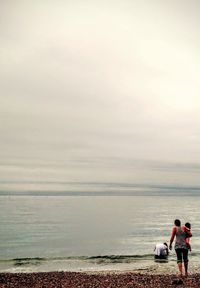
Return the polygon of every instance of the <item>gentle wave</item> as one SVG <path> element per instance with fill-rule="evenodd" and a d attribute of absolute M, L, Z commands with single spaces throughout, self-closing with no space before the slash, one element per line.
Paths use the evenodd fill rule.
<path fill-rule="evenodd" d="M 12 263 L 16 266 L 31 265 L 38 265 L 42 263 L 42 262 L 57 261 L 83 261 L 99 263 L 128 263 L 133 262 L 139 260 L 150 260 L 154 257 L 153 256 L 152 254 L 147 254 L 143 255 L 114 255 L 94 256 L 89 257 L 87 256 L 82 256 L 72 257 L 74 256 L 66 257 L 61 257 L 43 258 L 39 257 L 31 258 L 16 258 L 12 259 L 0 260 L 0 263 L 6 262 L 8 263 Z"/>
<path fill-rule="evenodd" d="M 60 257 L 44 258 L 40 257 L 30 258 L 19 258 L 0 260 L 0 263 L 11 263 L 17 266 L 35 265 L 39 265 L 43 262 L 49 262 L 58 261 L 62 262 L 67 261 L 81 261 L 94 262 L 98 264 L 109 263 L 129 263 L 141 260 L 152 260 L 154 256 L 153 254 L 144 254 L 142 255 L 106 255 L 100 256 L 102 255 L 96 256 L 78 256 Z M 198 256 L 199 257 L 200 256 L 200 252 L 193 252 L 190 256 L 194 257 Z M 171 259 L 174 257 L 170 257 Z"/>

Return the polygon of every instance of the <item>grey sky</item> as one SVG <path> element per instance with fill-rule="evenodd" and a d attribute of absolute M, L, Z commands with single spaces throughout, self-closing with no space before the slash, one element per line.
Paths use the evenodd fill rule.
<path fill-rule="evenodd" d="M 200 6 L 199 1 L 168 0 L 137 0 L 75 1 L 0 0 L 0 134 L 0 156 L 2 160 L 1 171 L 2 179 L 19 178 L 39 178 L 74 180 L 112 180 L 142 182 L 192 183 L 199 184 L 198 176 L 200 169 L 200 100 L 199 95 L 200 55 L 199 18 Z M 44 170 L 44 163 L 48 163 L 48 169 Z M 25 169 L 23 165 L 33 168 Z"/>

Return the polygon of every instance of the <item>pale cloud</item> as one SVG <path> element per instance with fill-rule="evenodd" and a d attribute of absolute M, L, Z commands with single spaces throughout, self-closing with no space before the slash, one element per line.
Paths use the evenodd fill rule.
<path fill-rule="evenodd" d="M 0 30 L 0 85 L 1 89 L 0 106 L 1 119 L 0 126 L 1 139 L 0 154 L 3 159 L 19 158 L 33 159 L 54 160 L 60 162 L 65 161 L 76 165 L 67 165 L 67 179 L 99 179 L 101 174 L 104 179 L 118 179 L 119 174 L 122 180 L 147 181 L 180 182 L 183 169 L 172 170 L 173 180 L 169 171 L 157 171 L 148 165 L 149 161 L 157 161 L 165 166 L 166 163 L 185 165 L 199 164 L 199 125 L 200 120 L 199 79 L 200 67 L 199 12 L 200 6 L 198 1 L 127 1 L 19 1 L 1 1 L 0 17 L 1 21 Z M 185 183 L 195 181 L 197 174 L 189 168 Z M 143 168 L 129 165 L 125 159 L 142 163 Z M 119 159 L 123 165 L 117 164 L 110 169 L 110 159 Z M 94 164 L 84 168 L 76 159 Z M 59 177 L 54 170 L 44 177 Z M 4 175 L 15 175 L 8 171 Z M 34 177 L 30 172 L 26 177 Z"/>

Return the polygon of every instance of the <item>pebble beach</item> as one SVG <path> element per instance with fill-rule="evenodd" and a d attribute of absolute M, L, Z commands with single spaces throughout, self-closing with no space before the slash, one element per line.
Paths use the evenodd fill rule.
<path fill-rule="evenodd" d="M 163 275 L 134 273 L 130 272 L 126 273 L 98 273 L 64 272 L 43 272 L 39 273 L 0 273 L 0 288 L 12 288 L 16 287 L 25 288 L 46 288 L 44 287 L 53 288 L 119 288 L 140 288 L 145 287 L 154 288 L 161 287 L 165 288 L 170 287 L 186 287 L 188 288 L 193 287 L 200 288 L 200 274 L 192 274 L 187 277 L 179 278 L 174 274 L 167 274 Z"/>

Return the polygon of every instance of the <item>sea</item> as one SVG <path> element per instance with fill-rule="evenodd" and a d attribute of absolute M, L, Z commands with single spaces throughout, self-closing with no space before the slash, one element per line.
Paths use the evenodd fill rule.
<path fill-rule="evenodd" d="M 200 189 L 196 187 L 157 185 L 142 185 L 119 183 L 103 183 L 91 182 L 87 183 L 67 182 L 15 182 L 5 181 L 0 183 L 0 272 L 79 271 L 93 272 L 97 271 L 136 271 L 148 273 L 175 273 L 177 268 L 174 248 L 170 253 L 168 261 L 158 263 L 154 261 L 154 248 L 156 243 L 169 242 L 174 219 L 179 218 L 183 223 L 191 222 L 193 236 L 191 240 L 192 251 L 189 255 L 190 263 L 190 270 L 194 272 L 200 269 Z M 35 189 L 36 185 L 39 189 Z"/>

